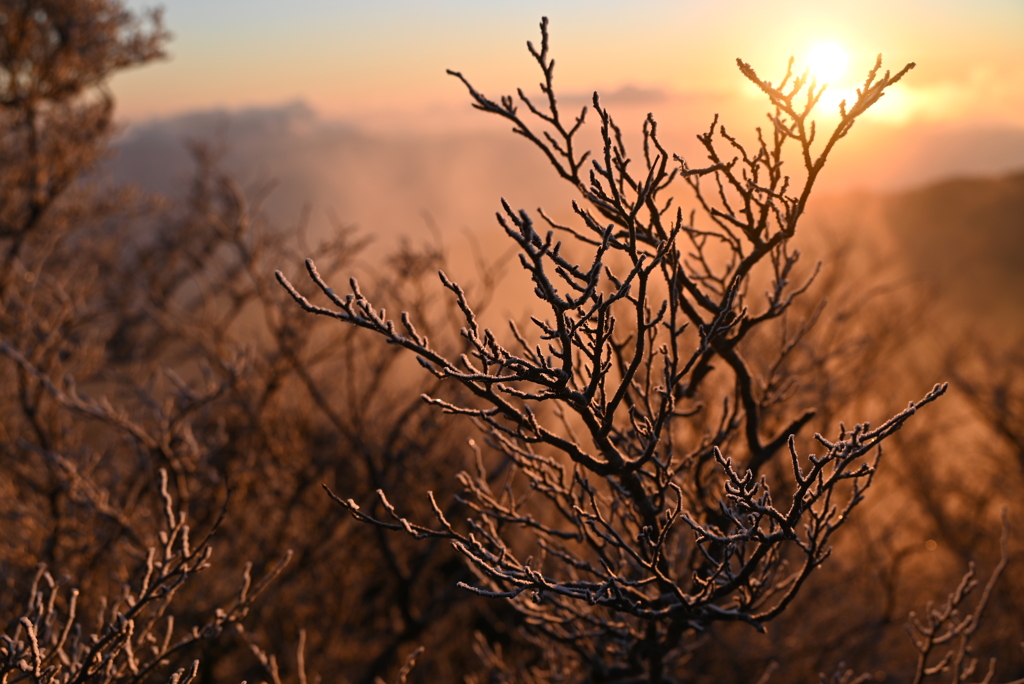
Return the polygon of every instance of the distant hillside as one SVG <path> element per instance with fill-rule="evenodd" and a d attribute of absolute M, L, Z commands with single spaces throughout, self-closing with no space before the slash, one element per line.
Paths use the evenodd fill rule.
<path fill-rule="evenodd" d="M 979 314 L 1014 313 L 1017 320 L 1024 318 L 1024 171 L 998 178 L 969 178 L 948 180 L 916 190 L 887 196 L 883 201 L 883 214 L 888 226 L 904 249 L 909 262 L 918 274 L 934 284 L 938 292 L 949 296 L 951 303 L 967 306 Z"/>

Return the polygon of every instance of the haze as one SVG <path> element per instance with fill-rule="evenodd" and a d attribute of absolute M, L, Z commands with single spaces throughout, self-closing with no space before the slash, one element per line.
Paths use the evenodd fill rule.
<path fill-rule="evenodd" d="M 718 112 L 731 131 L 745 134 L 764 122 L 765 100 L 735 69 L 740 56 L 773 81 L 781 77 L 790 54 L 802 70 L 823 50 L 841 63 L 824 103 L 834 111 L 882 52 L 885 67 L 896 71 L 911 60 L 919 65 L 854 130 L 831 158 L 818 195 L 907 191 L 950 178 L 1005 175 L 1024 168 L 1024 4 L 1017 0 L 845 3 L 644 0 L 627 4 L 607 0 L 509 3 L 392 1 L 376 3 L 249 0 L 168 0 L 164 21 L 173 34 L 169 60 L 118 76 L 112 84 L 122 122 L 128 124 L 111 167 L 116 176 L 171 195 L 184 189 L 191 170 L 185 139 L 209 141 L 225 149 L 224 165 L 246 185 L 273 179 L 279 183 L 267 206 L 273 221 L 290 226 L 309 205 L 313 224 L 326 231 L 339 220 L 383 236 L 423 236 L 430 221 L 440 226 L 451 243 L 470 231 L 485 240 L 497 236 L 493 216 L 501 196 L 530 211 L 540 205 L 559 217 L 569 214 L 568 196 L 539 154 L 495 117 L 473 110 L 463 86 L 444 71 L 458 69 L 489 97 L 513 93 L 518 86 L 535 95 L 540 74 L 526 50 L 526 40 L 539 44 L 539 19 L 548 15 L 560 102 L 566 109 L 583 106 L 596 89 L 627 134 L 638 130 L 648 111 L 655 114 L 668 149 L 701 162 L 694 139 Z M 133 0 L 127 4 L 137 12 L 152 5 Z"/>
<path fill-rule="evenodd" d="M 506 129 L 470 109 L 464 89 L 444 73 L 449 67 L 466 73 L 483 91 L 495 95 L 535 86 L 539 77 L 524 47 L 527 40 L 537 41 L 540 16 L 550 16 L 560 95 L 585 101 L 591 92 L 628 94 L 618 106 L 625 125 L 653 110 L 670 136 L 688 141 L 717 111 L 727 118 L 760 121 L 764 103 L 734 68 L 737 56 L 777 79 L 791 54 L 801 69 L 822 43 L 842 46 L 850 60 L 843 76 L 830 86 L 832 108 L 859 83 L 879 52 L 889 68 L 898 69 L 911 60 L 919 64 L 912 74 L 867 120 L 857 142 L 843 153 L 859 160 L 830 181 L 843 185 L 877 186 L 877 169 L 867 162 L 897 138 L 905 148 L 928 146 L 906 140 L 965 132 L 1011 133 L 1024 129 L 1024 65 L 1019 40 L 1024 33 L 1024 4 L 1016 0 L 846 3 L 642 0 L 631 3 L 571 0 L 552 2 L 482 3 L 453 0 L 425 3 L 408 0 L 368 3 L 309 0 L 287 3 L 265 0 L 170 0 L 163 4 L 166 24 L 174 36 L 168 61 L 116 77 L 113 87 L 122 120 L 132 123 L 194 111 L 251 109 L 301 101 L 324 120 L 342 121 L 363 131 L 384 134 Z M 1006 170 L 1024 161 L 1005 159 L 992 150 L 976 150 L 959 160 L 967 171 Z M 131 0 L 127 5 L 138 12 L 154 5 L 149 0 Z M 888 156 L 886 166 L 908 162 Z"/>

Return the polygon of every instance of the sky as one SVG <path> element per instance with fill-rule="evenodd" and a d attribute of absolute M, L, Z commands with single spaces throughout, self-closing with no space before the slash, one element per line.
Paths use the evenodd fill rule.
<path fill-rule="evenodd" d="M 734 67 L 739 56 L 763 73 L 780 75 L 790 55 L 802 66 L 816 44 L 835 43 L 850 57 L 848 71 L 831 86 L 834 91 L 849 90 L 882 52 L 886 66 L 896 69 L 913 60 L 919 68 L 875 115 L 894 125 L 929 122 L 1024 126 L 1024 0 L 963 0 L 825 2 L 726 0 L 564 0 L 501 2 L 474 0 L 381 0 L 374 2 L 340 0 L 165 0 L 165 23 L 175 37 L 169 46 L 170 60 L 117 76 L 112 84 L 123 120 L 132 121 L 200 109 L 270 106 L 292 101 L 304 101 L 320 114 L 382 129 L 418 126 L 460 125 L 467 107 L 465 92 L 444 70 L 459 69 L 487 93 L 500 94 L 539 80 L 524 46 L 527 40 L 539 41 L 539 17 L 550 17 L 556 81 L 563 93 L 585 95 L 594 90 L 612 93 L 626 89 L 649 96 L 652 105 L 726 98 L 741 102 L 752 93 Z M 150 0 L 128 0 L 133 10 L 154 6 Z"/>
<path fill-rule="evenodd" d="M 321 214 L 392 232 L 416 232 L 426 214 L 453 230 L 492 224 L 498 197 L 520 197 L 524 206 L 570 206 L 553 192 L 545 161 L 520 138 L 508 135 L 509 123 L 473 110 L 464 87 L 445 70 L 460 70 L 480 90 L 494 99 L 521 86 L 534 97 L 541 74 L 525 48 L 528 39 L 539 45 L 541 17 L 548 16 L 560 104 L 582 108 L 596 89 L 627 135 L 636 135 L 648 111 L 655 113 L 663 143 L 696 166 L 705 162 L 694 136 L 706 130 L 715 113 L 740 139 L 765 122 L 765 97 L 742 78 L 734 62 L 741 57 L 769 80 L 779 80 L 791 55 L 800 70 L 810 65 L 830 84 L 820 121 L 826 124 L 881 53 L 885 67 L 896 71 L 912 60 L 918 66 L 869 113 L 833 153 L 818 192 L 901 191 L 956 176 L 1001 175 L 1024 169 L 1024 0 L 860 0 L 856 2 L 716 0 L 518 0 L 514 3 L 479 0 L 164 0 L 164 22 L 171 34 L 167 59 L 116 75 L 111 84 L 125 131 L 123 167 L 131 179 L 164 174 L 151 182 L 155 189 L 184 183 L 192 166 L 183 140 L 196 138 L 225 144 L 228 169 L 247 183 L 274 177 L 279 183 L 280 217 L 292 217 L 308 202 Z M 825 45 L 838 52 L 846 72 L 829 74 L 814 56 Z M 124 0 L 139 13 L 154 6 L 151 0 Z"/>
<path fill-rule="evenodd" d="M 882 52 L 885 67 L 896 71 L 912 60 L 918 66 L 875 107 L 833 153 L 814 198 L 856 198 L 839 206 L 859 208 L 822 219 L 851 229 L 876 219 L 850 217 L 875 205 L 857 197 L 912 190 L 951 178 L 1000 176 L 1024 170 L 1024 0 L 861 0 L 857 2 L 716 0 L 518 0 L 514 3 L 479 0 L 164 0 L 165 24 L 173 35 L 166 60 L 117 75 L 111 84 L 124 130 L 113 164 L 116 176 L 168 194 L 187 187 L 193 167 L 185 140 L 201 139 L 225 150 L 224 167 L 249 188 L 272 179 L 278 185 L 267 204 L 273 222 L 289 227 L 310 207 L 313 230 L 329 234 L 340 224 L 357 226 L 384 240 L 430 236 L 436 224 L 452 242 L 501 239 L 493 218 L 501 198 L 530 211 L 541 205 L 559 220 L 572 221 L 570 189 L 556 180 L 542 155 L 509 131 L 509 123 L 473 110 L 464 87 L 444 71 L 458 69 L 481 91 L 495 99 L 520 87 L 535 96 L 540 75 L 526 48 L 527 39 L 539 44 L 539 20 L 548 16 L 560 104 L 581 108 L 596 89 L 628 135 L 636 135 L 648 111 L 655 113 L 663 143 L 697 167 L 705 162 L 694 139 L 717 115 L 742 140 L 765 121 L 765 97 L 741 77 L 734 62 L 740 57 L 771 81 L 779 80 L 791 55 L 800 70 L 811 65 L 831 86 L 823 106 L 834 112 Z M 815 57 L 825 44 L 846 63 L 846 72 L 830 74 Z M 125 0 L 138 12 L 152 6 L 151 0 Z"/>

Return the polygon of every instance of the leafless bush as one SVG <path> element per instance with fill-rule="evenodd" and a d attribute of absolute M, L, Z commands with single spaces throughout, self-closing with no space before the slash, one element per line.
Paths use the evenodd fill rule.
<path fill-rule="evenodd" d="M 304 310 L 379 333 L 391 344 L 409 349 L 433 376 L 468 389 L 477 401 L 461 403 L 425 397 L 444 412 L 469 416 L 488 432 L 488 444 L 508 459 L 489 466 L 479 451 L 476 470 L 460 472 L 461 500 L 470 510 L 467 529 L 453 524 L 430 492 L 434 523 L 414 522 L 380 490 L 387 517 L 370 516 L 353 499 L 331 494 L 355 519 L 422 539 L 448 539 L 476 572 L 476 582 L 459 585 L 484 597 L 511 599 L 525 628 L 569 649 L 595 681 L 660 681 L 685 677 L 687 653 L 700 646 L 700 634 L 716 622 L 743 621 L 759 629 L 786 609 L 812 571 L 830 555 L 832 536 L 861 501 L 876 471 L 880 445 L 920 408 L 945 392 L 944 384 L 877 427 L 841 428 L 836 439 L 814 435 L 822 454 L 801 455 L 797 437 L 814 412 L 791 413 L 785 388 L 797 379 L 772 375 L 805 332 L 800 326 L 774 351 L 778 362 L 759 375 L 747 357 L 752 341 L 808 288 L 815 273 L 799 277 L 799 253 L 790 246 L 816 180 L 834 146 L 848 133 L 856 120 L 914 65 L 883 75 L 879 59 L 852 103 L 842 103 L 837 127 L 821 137 L 811 116 L 823 88 L 789 69 L 778 86 L 763 79 L 746 63 L 738 62 L 742 74 L 767 95 L 773 107 L 769 128 L 746 145 L 716 121 L 700 138 L 710 164 L 698 169 L 662 147 L 653 116 L 643 123 L 639 169 L 628 154 L 621 130 L 595 94 L 602 146 L 594 160 L 576 144 L 587 110 L 567 121 L 557 107 L 545 20 L 540 49 L 528 46 L 543 74 L 544 105 L 537 105 L 524 93 L 494 101 L 481 94 L 457 71 L 477 108 L 502 117 L 544 153 L 560 176 L 574 185 L 586 204 L 573 204 L 579 227 L 557 225 L 540 212 L 549 229 L 539 233 L 530 215 L 504 204 L 497 221 L 519 248 L 540 306 L 531 336 L 512 323 L 510 344 L 482 326 L 463 289 L 439 273 L 462 311 L 470 353 L 451 358 L 435 348 L 406 312 L 397 324 L 375 307 L 352 278 L 350 295 L 338 295 L 309 259 L 307 272 L 333 307 L 315 306 L 280 273 L 277 278 Z M 669 191 L 679 180 L 691 188 L 705 225 L 685 214 Z M 788 450 L 789 480 L 770 484 L 764 467 Z M 768 432 L 769 416 L 790 413 L 780 428 Z M 800 164 L 800 178 L 783 173 L 784 159 Z M 748 293 L 756 286 L 768 287 L 761 304 Z M 566 234 L 570 245 L 555 240 L 555 231 Z"/>
<path fill-rule="evenodd" d="M 29 589 L 27 606 L 11 634 L 0 635 L 0 680 L 6 682 L 29 681 L 42 683 L 146 681 L 151 672 L 160 672 L 182 652 L 202 640 L 214 638 L 225 628 L 244 618 L 254 599 L 284 566 L 287 558 L 253 587 L 250 566 L 246 566 L 237 598 L 216 611 L 205 624 L 183 632 L 169 609 L 179 590 L 197 574 L 209 569 L 213 549 L 209 542 L 215 527 L 197 541 L 193 539 L 184 512 L 178 512 L 167 487 L 167 472 L 162 469 L 160 493 L 164 504 L 165 527 L 160 533 L 160 546 L 149 546 L 146 558 L 133 579 L 123 582 L 121 594 L 112 600 L 103 597 L 93 631 L 88 631 L 77 613 L 79 589 L 73 589 L 62 598 L 60 585 L 41 564 Z M 198 661 L 194 661 L 187 673 L 182 669 L 171 675 L 170 682 L 191 682 L 198 672 Z M 63 612 L 56 606 L 61 597 L 66 603 Z"/>
<path fill-rule="evenodd" d="M 973 407 L 996 434 L 1015 454 L 1020 467 L 1024 467 L 1024 381 L 1020 372 L 1024 362 L 1020 344 L 1009 343 L 1004 349 L 993 349 L 988 345 L 975 342 L 972 346 L 965 342 L 956 349 L 950 351 L 946 364 Z"/>
<path fill-rule="evenodd" d="M 901 467 L 876 470 L 877 445 L 904 424 L 911 411 L 827 438 L 839 415 L 888 412 L 894 389 L 881 381 L 907 344 L 903 310 L 889 290 L 845 285 L 845 266 L 828 267 L 806 295 L 817 268 L 803 268 L 793 240 L 824 159 L 860 113 L 899 77 L 875 71 L 836 129 L 817 143 L 810 115 L 820 89 L 792 74 L 777 88 L 740 66 L 774 102 L 768 128 L 747 142 L 716 125 L 700 136 L 710 160 L 697 170 L 663 149 L 652 116 L 641 129 L 642 156 L 630 162 L 626 136 L 596 98 L 598 164 L 581 151 L 585 116 L 561 118 L 546 41 L 533 54 L 544 74 L 543 102 L 488 99 L 470 86 L 474 104 L 511 122 L 583 196 L 572 227 L 505 208 L 500 217 L 539 296 L 533 324 L 512 326 L 508 344 L 489 331 L 484 306 L 496 287 L 489 265 L 468 293 L 445 277 L 446 301 L 431 294 L 425 279 L 448 268 L 444 241 L 402 245 L 384 257 L 372 256 L 361 233 L 341 225 L 320 245 L 309 239 L 303 219 L 284 229 L 266 224 L 260 210 L 270 186 L 245 187 L 221 169 L 210 147 L 193 145 L 198 170 L 185 200 L 168 204 L 84 176 L 107 148 L 112 108 L 103 80 L 118 69 L 160 57 L 166 37 L 157 15 L 140 24 L 119 2 L 84 0 L 0 7 L 31 30 L 0 30 L 0 156 L 0 522 L 0 619 L 7 681 L 318 681 L 604 681 L 797 679 L 835 670 L 835 681 L 856 681 L 860 666 L 912 673 L 890 665 L 906 655 L 877 647 L 902 627 L 906 605 L 935 592 L 966 553 L 987 564 L 985 515 L 953 529 L 964 494 L 927 468 L 944 435 L 929 413 L 899 445 Z M 914 552 L 942 521 L 964 539 L 924 582 Z M 863 506 L 845 535 L 834 536 L 871 483 L 896 505 L 896 523 Z M 299 263 L 314 258 L 310 282 L 289 271 L 290 292 L 273 285 L 271 263 Z M 999 398 L 982 374 L 962 365 L 952 369 L 983 398 Z M 989 596 L 989 621 L 1018 599 L 1002 582 Z M 325 291 L 334 305 L 305 320 L 294 307 Z M 361 275 L 349 300 L 326 287 L 345 271 Z M 409 315 L 396 325 L 369 302 L 386 300 Z M 274 578 L 258 601 L 245 577 Z M 876 293 L 884 317 L 857 310 Z M 989 647 L 980 629 L 972 642 L 979 655 Z M 413 375 L 416 354 L 434 374 Z M 428 537 L 412 545 L 391 529 Z M 877 611 L 862 597 L 885 591 Z M 467 414 L 488 433 L 482 441 L 463 415 Z M 782 160 L 803 172 L 786 180 Z M 820 295 L 842 302 L 823 311 Z"/>
<path fill-rule="evenodd" d="M 445 638 L 429 627 L 453 615 L 472 624 L 476 617 L 451 587 L 431 581 L 429 573 L 452 563 L 446 553 L 406 549 L 357 526 L 345 526 L 320 484 L 359 480 L 396 490 L 427 480 L 459 437 L 414 400 L 400 400 L 388 390 L 403 373 L 392 350 L 352 356 L 363 344 L 359 334 L 295 328 L 290 298 L 273 285 L 266 257 L 318 253 L 321 263 L 357 264 L 367 241 L 345 228 L 319 247 L 310 245 L 303 230 L 287 232 L 266 226 L 259 213 L 267 188 L 245 189 L 217 168 L 216 155 L 196 145 L 198 168 L 188 199 L 170 207 L 86 176 L 108 148 L 113 109 L 104 81 L 112 72 L 160 57 L 167 37 L 157 13 L 143 23 L 116 1 L 6 4 L 0 46 L 0 134 L 4 139 L 0 202 L 0 459 L 0 516 L 8 533 L 0 541 L 0 623 L 14 635 L 21 617 L 44 619 L 17 601 L 37 579 L 40 564 L 67 578 L 46 592 L 47 626 L 68 625 L 66 584 L 78 588 L 76 615 L 111 615 L 102 597 L 138 597 L 149 539 L 159 533 L 157 471 L 167 470 L 171 493 L 195 530 L 219 526 L 223 533 L 209 541 L 218 565 L 177 589 L 176 602 L 161 609 L 182 634 L 226 623 L 217 611 L 237 590 L 245 567 L 269 571 L 294 548 L 295 560 L 276 575 L 277 599 L 246 608 L 245 629 L 216 630 L 210 639 L 159 656 L 160 667 L 134 674 L 117 664 L 126 678 L 153 680 L 201 659 L 198 679 L 295 678 L 306 671 L 342 672 L 353 681 L 391 679 L 415 641 L 431 646 L 435 663 L 421 670 L 444 675 Z M 444 264 L 443 245 L 398 250 L 376 285 L 428 319 L 446 315 L 416 293 L 423 273 Z M 343 369 L 354 370 L 351 386 L 322 382 Z M 52 662 L 51 631 L 38 638 Z M 119 635 L 103 652 L 111 657 L 124 642 Z M 372 502 L 371 487 L 358 499 Z M 325 544 L 322 529 L 335 530 Z"/>
<path fill-rule="evenodd" d="M 69 351 L 0 340 L 0 352 L 12 362 L 5 370 L 22 373 L 29 395 L 48 420 L 33 433 L 10 416 L 3 429 L 21 437 L 7 445 L 19 466 L 10 475 L 20 494 L 5 511 L 12 518 L 27 516 L 55 529 L 52 537 L 29 530 L 27 544 L 10 549 L 1 558 L 15 579 L 43 560 L 83 582 L 97 581 L 108 591 L 120 585 L 100 578 L 142 546 L 137 510 L 140 493 L 158 466 L 171 472 L 174 492 L 197 521 L 209 526 L 221 516 L 219 495 L 227 486 L 237 507 L 223 524 L 230 530 L 216 542 L 221 568 L 270 565 L 294 548 L 297 559 L 277 576 L 275 601 L 256 607 L 245 629 L 220 634 L 217 651 L 203 656 L 204 668 L 244 677 L 255 665 L 274 681 L 294 676 L 306 666 L 289 658 L 302 634 L 309 633 L 311 672 L 342 668 L 353 680 L 370 682 L 397 669 L 410 642 L 425 641 L 440 655 L 446 651 L 442 634 L 430 638 L 430 626 L 463 610 L 467 601 L 429 575 L 451 561 L 427 547 L 409 554 L 392 540 L 354 526 L 346 529 L 330 500 L 320 495 L 320 483 L 359 479 L 398 490 L 414 485 L 407 469 L 417 468 L 421 482 L 444 465 L 444 452 L 460 439 L 417 400 L 396 398 L 388 388 L 402 385 L 395 349 L 353 357 L 363 344 L 358 333 L 294 329 L 288 296 L 270 285 L 266 256 L 296 250 L 295 238 L 261 225 L 257 208 L 231 178 L 219 172 L 205 149 L 196 149 L 200 167 L 188 205 L 161 219 L 143 241 L 100 239 L 109 267 L 105 277 L 78 291 L 84 305 L 61 308 L 69 323 L 89 328 L 92 336 Z M 445 263 L 442 248 L 407 248 L 394 254 L 392 274 L 379 280 L 381 289 L 403 298 L 429 318 L 445 315 L 414 296 L 425 269 Z M 203 618 L 233 581 L 227 570 L 204 576 L 205 584 L 192 587 L 177 616 L 179 625 Z M 349 230 L 342 230 L 321 249 L 325 259 L 348 267 L 366 244 Z M 349 371 L 357 382 L 340 386 L 322 382 L 323 376 Z M 228 654 L 237 649 L 257 655 L 246 667 Z M 325 525 L 336 530 L 329 545 L 320 537 Z M 399 613 L 381 611 L 380 596 Z M 78 316 L 102 314 L 87 326 Z M 340 626 L 347 638 L 328 640 Z M 372 488 L 360 497 L 372 505 Z M 81 366 L 82 357 L 104 362 Z M 339 449 L 349 456 L 338 464 Z"/>

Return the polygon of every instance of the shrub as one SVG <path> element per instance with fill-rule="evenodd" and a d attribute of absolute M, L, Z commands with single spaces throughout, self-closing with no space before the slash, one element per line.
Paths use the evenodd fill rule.
<path fill-rule="evenodd" d="M 614 119 L 595 93 L 593 104 L 602 143 L 595 157 L 578 147 L 588 108 L 567 119 L 557 104 L 545 19 L 540 48 L 528 46 L 543 75 L 541 105 L 522 92 L 491 101 L 458 72 L 476 108 L 503 118 L 547 157 L 558 175 L 577 190 L 576 225 L 558 225 L 540 211 L 541 230 L 531 215 L 503 203 L 497 222 L 521 251 L 520 261 L 533 283 L 537 306 L 528 331 L 511 322 L 507 342 L 481 323 L 464 288 L 438 273 L 462 312 L 467 353 L 450 357 L 437 349 L 406 312 L 394 322 L 350 280 L 351 294 L 338 295 L 308 259 L 308 273 L 331 306 L 314 305 L 279 272 L 278 279 L 305 311 L 378 333 L 389 343 L 409 350 L 434 377 L 469 391 L 472 402 L 423 397 L 441 411 L 467 416 L 485 431 L 490 455 L 477 448 L 475 468 L 458 472 L 465 522 L 454 521 L 430 492 L 433 521 L 409 519 L 409 499 L 392 500 L 379 491 L 386 516 L 371 516 L 353 498 L 331 494 L 357 520 L 419 539 L 447 539 L 475 571 L 475 581 L 459 584 L 468 592 L 512 602 L 525 629 L 569 680 L 662 682 L 687 677 L 687 658 L 713 623 L 743 622 L 758 630 L 785 611 L 812 571 L 829 557 L 832 537 L 863 499 L 876 471 L 882 442 L 947 389 L 942 384 L 878 426 L 841 427 L 832 439 L 815 433 L 816 453 L 808 453 L 800 431 L 814 416 L 787 403 L 788 391 L 802 379 L 778 372 L 813 320 L 787 322 L 768 357 L 765 340 L 817 273 L 802 271 L 791 243 L 829 154 L 859 118 L 915 65 L 883 74 L 880 57 L 832 130 L 821 133 L 811 116 L 824 88 L 789 69 L 776 85 L 739 60 L 739 70 L 771 101 L 770 126 L 745 143 L 716 120 L 700 138 L 708 163 L 694 166 L 663 148 L 653 115 L 641 126 L 642 154 L 634 161 Z M 689 188 L 699 211 L 687 214 L 674 193 L 681 184 Z M 788 463 L 788 477 L 780 478 L 768 465 Z M 767 288 L 763 300 L 749 296 L 754 288 Z M 800 173 L 788 175 L 783 162 L 795 163 Z"/>
<path fill-rule="evenodd" d="M 105 83 L 112 73 L 162 57 L 167 36 L 157 13 L 140 19 L 115 0 L 7 3 L 0 8 L 0 136 L 3 140 L 0 205 L 0 516 L 8 532 L 0 541 L 0 617 L 4 678 L 164 680 L 200 660 L 199 680 L 295 677 L 306 670 L 341 671 L 363 682 L 388 673 L 413 639 L 422 639 L 438 657 L 445 653 L 444 637 L 429 640 L 431 626 L 453 614 L 476 619 L 448 586 L 431 583 L 429 573 L 449 562 L 445 553 L 406 552 L 365 529 L 338 529 L 340 514 L 319 489 L 321 482 L 366 481 L 395 490 L 406 481 L 406 468 L 440 469 L 447 440 L 458 438 L 413 401 L 392 395 L 397 374 L 392 350 L 369 350 L 356 361 L 351 354 L 364 347 L 357 333 L 294 328 L 290 298 L 274 286 L 267 256 L 296 254 L 306 235 L 272 228 L 260 218 L 260 188 L 249 194 L 218 168 L 216 156 L 196 145 L 197 172 L 187 199 L 174 205 L 100 182 L 95 164 L 108 150 L 114 108 Z M 176 521 L 187 519 L 193 531 L 191 554 L 168 546 L 167 567 L 180 569 L 173 602 L 140 599 L 149 551 L 183 539 L 166 528 L 160 471 L 166 472 Z M 415 297 L 425 267 L 444 264 L 443 245 L 397 250 L 376 284 L 431 317 L 437 313 Z M 318 250 L 321 260 L 349 269 L 367 241 L 341 226 Z M 237 611 L 231 609 L 247 574 L 256 582 L 273 573 L 278 598 L 257 605 L 252 591 Z M 358 383 L 341 387 L 323 384 L 321 378 L 357 366 Z M 207 548 L 213 553 L 210 569 L 192 572 Z M 29 638 L 23 618 L 31 621 L 38 644 Z M 292 555 L 293 562 L 275 574 L 279 561 Z M 90 634 L 103 644 L 91 656 Z M 349 638 L 328 641 L 338 629 Z M 320 534 L 334 528 L 330 544 Z M 350 455 L 339 464 L 338 448 Z"/>
<path fill-rule="evenodd" d="M 809 118 L 818 87 L 790 74 L 779 88 L 753 77 L 777 107 L 767 130 L 745 143 L 716 125 L 700 137 L 712 159 L 697 170 L 669 156 L 650 117 L 641 130 L 642 156 L 630 162 L 623 133 L 596 99 L 600 148 L 596 166 L 580 150 L 585 114 L 563 121 L 553 91 L 546 27 L 535 57 L 544 72 L 544 105 L 490 100 L 469 87 L 475 105 L 511 121 L 582 195 L 573 227 L 505 209 L 500 217 L 538 294 L 534 322 L 512 325 L 509 345 L 490 332 L 482 303 L 494 294 L 493 268 L 465 290 L 443 277 L 444 301 L 425 288 L 426 277 L 449 270 L 444 244 L 403 245 L 375 263 L 358 289 L 313 320 L 299 316 L 293 300 L 304 296 L 273 285 L 271 263 L 311 256 L 319 266 L 299 288 L 308 297 L 369 262 L 365 237 L 342 225 L 321 245 L 308 247 L 304 228 L 269 226 L 260 212 L 267 187 L 241 188 L 203 144 L 192 146 L 198 167 L 186 199 L 173 203 L 98 182 L 91 171 L 108 149 L 113 107 L 104 82 L 112 72 L 159 58 L 167 37 L 157 14 L 141 21 L 113 0 L 31 1 L 0 7 L 0 156 L 0 522 L 0 678 L 9 681 L 317 681 L 317 673 L 344 681 L 548 681 L 755 680 L 784 664 L 788 679 L 807 679 L 839 662 L 904 675 L 929 677 L 969 675 L 991 629 L 976 631 L 982 613 L 998 620 L 994 638 L 1015 643 L 1017 592 L 995 584 L 1008 553 L 971 608 L 972 573 L 944 603 L 919 613 L 908 641 L 899 617 L 959 572 L 988 531 L 987 511 L 995 499 L 932 467 L 947 435 L 932 412 L 891 438 L 910 413 L 813 441 L 856 404 L 882 414 L 884 378 L 915 348 L 902 325 L 906 304 L 887 294 L 874 300 L 886 316 L 848 315 L 880 289 L 850 276 L 850 262 L 835 262 L 814 290 L 843 301 L 838 314 L 805 294 L 817 269 L 803 268 L 792 240 L 828 150 L 897 76 L 874 74 L 819 150 Z M 991 461 L 1018 469 L 1014 374 L 989 377 L 960 360 L 952 370 L 1006 446 Z M 875 446 L 888 437 L 902 457 L 877 478 Z M 895 522 L 859 505 L 869 483 L 894 511 Z M 955 553 L 913 556 L 926 532 Z M 384 300 L 409 314 L 394 325 L 368 302 Z M 833 680 L 852 682 L 855 671 L 842 666 Z M 804 171 L 788 181 L 782 159 Z M 430 538 L 413 545 L 392 530 Z M 433 374 L 414 375 L 416 355 Z M 889 649 L 895 632 L 907 654 Z M 958 418 L 948 430 L 978 425 Z M 770 635 L 751 635 L 774 619 Z"/>

